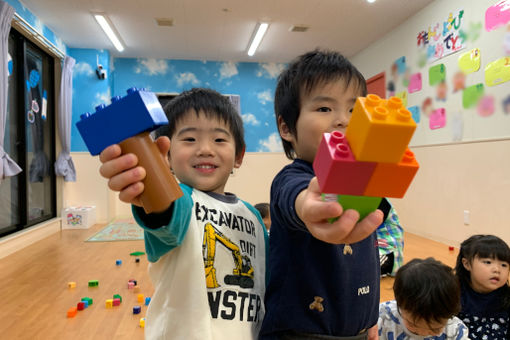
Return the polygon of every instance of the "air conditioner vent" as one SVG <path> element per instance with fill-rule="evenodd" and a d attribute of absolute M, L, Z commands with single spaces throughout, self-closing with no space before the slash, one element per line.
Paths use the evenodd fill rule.
<path fill-rule="evenodd" d="M 309 26 L 301 25 L 294 25 L 290 27 L 289 31 L 292 32 L 304 32 L 308 31 L 310 27 Z"/>
<path fill-rule="evenodd" d="M 174 25 L 173 20 L 174 19 L 168 18 L 155 18 L 156 22 L 158 26 L 165 26 L 170 27 Z"/>

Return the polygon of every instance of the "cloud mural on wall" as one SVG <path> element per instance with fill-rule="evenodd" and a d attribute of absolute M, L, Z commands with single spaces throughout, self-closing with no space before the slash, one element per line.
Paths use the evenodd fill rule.
<path fill-rule="evenodd" d="M 258 78 L 259 77 L 264 77 L 272 79 L 276 79 L 281 72 L 282 72 L 286 65 L 285 64 L 277 63 L 259 63 L 259 68 L 256 74 Z"/>
<path fill-rule="evenodd" d="M 224 79 L 232 78 L 234 76 L 238 74 L 237 64 L 233 62 L 226 62 L 222 63 L 219 71 L 220 75 L 219 80 L 221 81 Z"/>
<path fill-rule="evenodd" d="M 246 152 L 252 152 L 262 151 L 267 152 L 276 152 L 282 150 L 278 133 L 271 137 L 277 131 L 274 117 L 273 98 L 277 75 L 285 64 L 265 63 L 191 60 L 164 60 L 165 63 L 155 60 L 131 58 L 114 58 L 113 63 L 115 67 L 112 95 L 123 95 L 126 89 L 133 86 L 138 87 L 144 87 L 158 93 L 179 93 L 194 87 L 208 87 L 224 94 L 234 94 L 240 96 L 241 112 L 245 130 Z M 156 74 L 155 69 L 163 69 L 165 65 L 169 66 L 165 75 Z M 137 68 L 141 69 L 139 73 L 133 72 Z M 152 74 L 148 71 L 148 67 L 153 70 Z M 102 88 L 95 92 L 103 92 Z"/>
<path fill-rule="evenodd" d="M 111 102 L 111 91 L 108 87 L 108 90 L 104 92 L 99 92 L 95 94 L 95 99 L 92 105 L 93 108 L 101 104 L 109 105 Z"/>
<path fill-rule="evenodd" d="M 149 75 L 163 75 L 167 73 L 169 69 L 169 65 L 168 60 L 163 59 L 145 58 L 137 59 L 138 63 L 137 67 L 135 67 L 135 73 L 141 73 Z"/>
<path fill-rule="evenodd" d="M 267 139 L 263 140 L 259 140 L 259 147 L 258 152 L 283 152 L 283 148 L 282 144 L 281 139 L 278 133 L 272 133 Z"/>
<path fill-rule="evenodd" d="M 83 62 L 79 62 L 77 63 L 76 63 L 73 69 L 73 75 L 77 76 L 78 75 L 82 75 L 89 76 L 94 74 L 94 71 L 92 67 L 89 63 Z"/>
<path fill-rule="evenodd" d="M 181 73 L 176 76 L 176 81 L 178 85 L 178 86 L 182 88 L 184 84 L 190 84 L 194 86 L 198 86 L 200 83 L 195 74 L 190 72 L 184 72 L 186 73 Z"/>
<path fill-rule="evenodd" d="M 257 97 L 259 101 L 262 105 L 266 105 L 268 102 L 272 102 L 273 101 L 273 97 L 270 89 L 265 90 L 265 91 L 257 93 Z"/>
<path fill-rule="evenodd" d="M 242 119 L 245 124 L 250 125 L 256 126 L 260 125 L 260 121 L 258 121 L 256 116 L 250 113 L 245 113 L 247 114 L 242 114 Z"/>

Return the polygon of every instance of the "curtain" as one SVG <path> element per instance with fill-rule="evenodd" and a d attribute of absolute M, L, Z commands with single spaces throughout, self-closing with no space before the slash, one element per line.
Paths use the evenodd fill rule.
<path fill-rule="evenodd" d="M 63 63 L 61 81 L 61 85 L 59 103 L 58 128 L 62 149 L 55 164 L 55 172 L 57 176 L 63 176 L 65 181 L 76 181 L 76 173 L 73 161 L 70 154 L 71 125 L 72 117 L 72 80 L 73 68 L 75 64 L 75 60 L 73 58 L 66 56 Z"/>
<path fill-rule="evenodd" d="M 4 149 L 4 142 L 6 122 L 7 116 L 8 96 L 8 39 L 11 26 L 11 22 L 15 12 L 13 7 L 3 1 L 0 1 L 0 32 L 1 36 L 0 45 L 0 108 L 0 182 L 7 177 L 15 176 L 23 170 L 8 156 Z"/>

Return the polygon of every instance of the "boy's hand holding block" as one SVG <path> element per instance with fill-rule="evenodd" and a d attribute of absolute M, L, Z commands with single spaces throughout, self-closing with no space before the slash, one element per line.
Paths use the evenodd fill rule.
<path fill-rule="evenodd" d="M 337 199 L 344 209 L 357 209 L 361 218 L 376 210 L 383 197 L 391 197 L 402 198 L 407 190 L 419 167 L 413 153 L 408 149 L 408 145 L 416 128 L 416 124 L 413 120 L 410 112 L 403 105 L 401 99 L 393 97 L 387 100 L 382 99 L 376 95 L 371 94 L 366 97 L 358 97 L 345 136 L 340 132 L 325 133 L 314 161 L 313 165 L 321 190 L 325 195 L 325 199 Z"/>
<path fill-rule="evenodd" d="M 87 147 L 92 155 L 97 155 L 107 147 L 113 144 L 119 144 L 123 154 L 134 153 L 137 157 L 140 165 L 146 169 L 146 176 L 144 180 L 144 190 L 140 197 L 145 213 L 159 212 L 168 208 L 173 201 L 182 196 L 182 192 L 171 172 L 167 163 L 149 134 L 153 130 L 169 122 L 157 98 L 154 93 L 130 88 L 126 97 L 117 96 L 112 98 L 112 102 L 109 106 L 103 105 L 96 107 L 96 112 L 92 114 L 88 113 L 82 114 L 76 125 Z"/>

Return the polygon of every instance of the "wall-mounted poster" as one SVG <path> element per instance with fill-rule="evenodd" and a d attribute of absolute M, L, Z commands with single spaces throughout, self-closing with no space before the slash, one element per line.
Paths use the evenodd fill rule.
<path fill-rule="evenodd" d="M 450 12 L 445 20 L 440 20 L 429 25 L 427 30 L 420 31 L 417 35 L 417 44 L 418 48 L 426 50 L 427 60 L 432 62 L 463 49 L 465 46 L 463 39 L 460 38 L 460 32 L 463 22 L 464 11 L 463 9 L 456 12 Z"/>
<path fill-rule="evenodd" d="M 446 68 L 444 64 L 439 64 L 429 68 L 429 86 L 433 86 L 442 82 L 445 81 L 446 77 Z"/>
<path fill-rule="evenodd" d="M 505 82 L 510 80 L 510 57 L 505 57 L 494 61 L 488 64 L 485 69 L 485 81 L 488 86 L 494 86 Z"/>
<path fill-rule="evenodd" d="M 468 74 L 478 71 L 480 67 L 480 49 L 476 48 L 464 53 L 463 53 L 459 56 L 458 63 L 459 68 L 461 69 L 463 73 L 467 75 Z"/>
<path fill-rule="evenodd" d="M 488 7 L 485 13 L 485 29 L 489 32 L 499 27 L 504 25 L 510 21 L 510 0 L 501 0 L 496 5 Z"/>
<path fill-rule="evenodd" d="M 410 77 L 409 83 L 408 86 L 408 91 L 409 93 L 413 93 L 421 90 L 422 88 L 422 77 L 420 72 L 413 74 Z"/>
<path fill-rule="evenodd" d="M 443 128 L 446 124 L 446 112 L 445 108 L 440 108 L 433 111 L 429 118 L 429 128 L 432 130 Z"/>
<path fill-rule="evenodd" d="M 478 104 L 479 100 L 483 97 L 484 93 L 484 87 L 482 83 L 474 85 L 468 87 L 463 90 L 462 100 L 463 106 L 466 109 L 474 107 Z"/>

